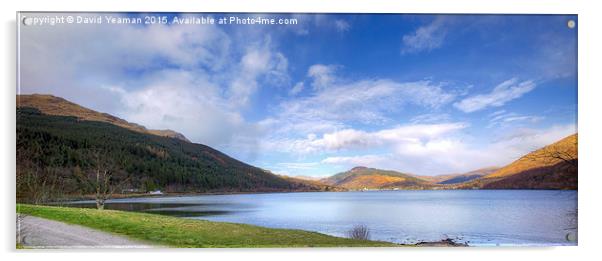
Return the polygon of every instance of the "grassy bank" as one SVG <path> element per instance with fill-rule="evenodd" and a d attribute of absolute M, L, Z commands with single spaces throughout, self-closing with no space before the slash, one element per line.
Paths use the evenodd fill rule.
<path fill-rule="evenodd" d="M 101 211 L 94 209 L 57 207 L 17 204 L 18 213 L 84 226 L 162 245 L 173 247 L 193 247 L 197 248 L 208 247 L 340 247 L 344 246 L 353 247 L 374 247 L 399 246 L 392 243 L 349 239 L 330 236 L 318 233 L 299 230 L 266 228 L 251 225 L 195 220 L 150 214 L 108 210 Z"/>

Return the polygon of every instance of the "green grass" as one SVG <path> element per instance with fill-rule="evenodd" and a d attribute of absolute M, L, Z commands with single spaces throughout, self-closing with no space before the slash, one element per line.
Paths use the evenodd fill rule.
<path fill-rule="evenodd" d="M 104 231 L 126 236 L 131 238 L 171 247 L 193 248 L 216 247 L 220 248 L 241 247 L 387 247 L 400 246 L 393 243 L 350 239 L 330 236 L 318 233 L 299 230 L 266 228 L 252 225 L 196 220 L 150 214 L 109 210 L 102 210 L 79 208 L 58 207 L 17 204 L 17 212 L 23 214 L 84 226 Z"/>

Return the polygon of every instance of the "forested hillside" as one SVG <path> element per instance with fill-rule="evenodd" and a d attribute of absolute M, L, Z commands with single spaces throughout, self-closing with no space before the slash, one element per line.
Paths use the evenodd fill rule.
<path fill-rule="evenodd" d="M 82 120 L 76 117 L 48 115 L 42 114 L 37 108 L 17 107 L 17 198 L 24 200 L 33 200 L 38 201 L 55 196 L 50 194 L 72 195 L 92 192 L 93 188 L 87 187 L 85 179 L 101 166 L 103 170 L 112 173 L 113 182 L 122 184 L 123 189 L 142 192 L 158 189 L 170 192 L 214 192 L 317 190 L 321 188 L 312 185 L 298 182 L 292 182 L 263 170 L 243 163 L 205 145 L 190 143 L 179 139 L 148 134 L 135 131 L 104 122 Z"/>
<path fill-rule="evenodd" d="M 33 94 L 29 95 L 17 95 L 17 107 L 29 107 L 38 109 L 42 113 L 47 115 L 64 116 L 72 116 L 82 120 L 94 121 L 110 123 L 114 125 L 138 132 L 168 137 L 177 138 L 185 141 L 189 141 L 184 135 L 172 130 L 151 130 L 138 124 L 129 122 L 109 114 L 95 111 L 79 105 L 59 97 L 51 95 Z"/>

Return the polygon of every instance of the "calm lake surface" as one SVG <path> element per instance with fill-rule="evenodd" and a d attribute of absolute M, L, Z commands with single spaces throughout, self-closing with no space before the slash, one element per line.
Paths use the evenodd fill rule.
<path fill-rule="evenodd" d="M 115 209 L 171 215 L 188 218 L 251 224 L 267 227 L 300 229 L 344 237 L 354 225 L 366 225 L 370 231 L 370 239 L 404 243 L 413 243 L 421 241 L 436 241 L 448 237 L 457 241 L 479 246 L 502 245 L 577 245 L 575 241 L 567 241 L 567 234 L 571 233 L 570 239 L 576 235 L 576 227 L 577 191 L 493 190 L 451 190 L 449 191 L 381 191 L 357 192 L 282 193 L 139 198 L 111 200 L 106 207 L 110 209 Z M 70 203 L 75 206 L 93 207 L 91 200 Z"/>

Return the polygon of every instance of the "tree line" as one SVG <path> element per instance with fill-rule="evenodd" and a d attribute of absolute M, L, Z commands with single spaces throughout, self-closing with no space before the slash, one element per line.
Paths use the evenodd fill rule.
<path fill-rule="evenodd" d="M 45 115 L 33 108 L 17 108 L 17 201 L 39 203 L 75 195 L 110 194 L 117 192 L 117 184 L 120 190 L 128 189 L 145 192 L 159 189 L 170 192 L 255 191 L 280 191 L 298 188 L 299 184 L 294 184 L 260 169 L 243 163 L 207 146 L 190 143 L 176 139 L 135 132 L 107 123 L 80 120 L 74 117 Z"/>

